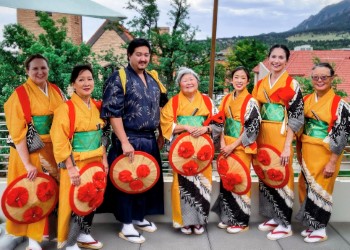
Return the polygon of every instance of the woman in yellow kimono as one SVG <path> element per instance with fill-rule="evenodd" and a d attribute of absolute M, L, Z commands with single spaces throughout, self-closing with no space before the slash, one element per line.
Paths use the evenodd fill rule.
<path fill-rule="evenodd" d="M 74 67 L 71 76 L 71 80 L 74 91 L 71 100 L 74 106 L 75 113 L 74 132 L 73 140 L 69 140 L 70 128 L 70 120 L 68 104 L 63 104 L 55 110 L 55 115 L 50 133 L 53 144 L 55 158 L 60 167 L 60 187 L 58 217 L 58 248 L 66 247 L 67 250 L 78 250 L 80 246 L 85 248 L 98 249 L 102 248 L 103 244 L 94 240 L 90 234 L 91 226 L 94 212 L 82 217 L 74 214 L 69 205 L 69 191 L 71 185 L 80 186 L 80 177 L 79 170 L 89 163 L 98 161 L 103 163 L 106 172 L 108 172 L 108 167 L 105 149 L 105 146 L 101 144 L 101 136 L 97 136 L 98 140 L 88 144 L 78 143 L 85 140 L 82 136 L 87 133 L 92 136 L 101 133 L 101 129 L 104 125 L 104 121 L 100 119 L 100 112 L 94 101 L 92 101 L 91 94 L 94 89 L 94 83 L 92 70 L 89 65 L 79 65 Z M 72 154 L 74 161 L 71 159 Z"/>
<path fill-rule="evenodd" d="M 161 112 L 161 127 L 163 136 L 171 142 L 175 136 L 183 132 L 188 132 L 195 138 L 207 133 L 215 135 L 219 138 L 222 128 L 214 124 L 207 126 L 203 126 L 203 123 L 206 118 L 214 113 L 214 105 L 208 96 L 204 96 L 198 91 L 199 77 L 192 69 L 181 67 L 177 73 L 176 82 L 180 87 L 180 93 L 176 96 L 170 99 Z M 210 166 L 202 172 L 193 176 L 184 176 L 173 172 L 172 197 L 172 203 L 173 225 L 176 228 L 181 228 L 181 232 L 185 234 L 191 234 L 193 229 L 195 234 L 202 234 L 204 231 L 203 225 L 207 223 L 210 207 L 210 198 L 212 187 L 212 167 Z M 211 103 L 212 110 L 209 110 L 204 99 L 207 98 L 207 102 Z M 178 104 L 176 110 L 173 110 L 174 107 L 173 102 L 177 99 Z M 191 117 L 191 125 L 189 125 L 189 117 Z"/>
<path fill-rule="evenodd" d="M 26 173 L 29 180 L 34 180 L 39 172 L 46 171 L 57 180 L 58 179 L 57 166 L 54 159 L 51 139 L 49 132 L 54 111 L 65 99 L 57 86 L 52 84 L 47 81 L 49 71 L 48 62 L 46 58 L 39 54 L 36 54 L 29 57 L 25 63 L 26 73 L 29 75 L 27 81 L 22 85 L 29 97 L 30 107 L 33 123 L 45 145 L 43 149 L 30 153 L 28 151 L 26 137 L 28 127 L 23 112 L 17 92 L 13 93 L 4 105 L 6 123 L 11 137 L 17 149 L 11 147 L 9 160 L 7 180 L 9 184 L 18 177 Z M 15 223 L 9 220 L 6 223 L 6 229 L 8 233 L 18 236 L 27 236 L 29 239 L 29 245 L 27 249 L 37 250 L 42 248 L 39 243 L 43 240 L 46 218 L 35 223 L 29 224 L 21 224 Z M 44 119 L 46 124 L 44 127 L 39 125 L 40 118 Z"/>
<path fill-rule="evenodd" d="M 300 234 L 305 237 L 304 241 L 310 243 L 323 241 L 327 240 L 326 227 L 330 218 L 333 204 L 332 195 L 335 181 L 339 171 L 344 148 L 347 143 L 347 139 L 350 133 L 350 107 L 347 103 L 334 93 L 331 84 L 334 78 L 334 71 L 331 65 L 327 63 L 319 63 L 313 67 L 311 78 L 314 89 L 314 93 L 304 97 L 305 107 L 305 126 L 297 144 L 297 156 L 302 170 L 299 176 L 299 195 L 301 207 L 297 217 L 307 229 Z"/>
<path fill-rule="evenodd" d="M 283 45 L 275 45 L 270 48 L 268 56 L 268 60 L 270 67 L 270 73 L 256 84 L 252 93 L 253 97 L 257 99 L 261 107 L 260 111 L 262 119 L 260 131 L 257 141 L 259 150 L 260 145 L 264 144 L 275 148 L 281 153 L 280 160 L 282 166 L 287 166 L 289 171 L 288 183 L 284 186 L 279 188 L 272 188 L 259 179 L 259 213 L 271 219 L 259 225 L 259 230 L 264 231 L 272 231 L 267 235 L 267 239 L 274 240 L 292 236 L 291 221 L 292 211 L 294 199 L 294 176 L 292 164 L 293 160 L 293 153 L 292 142 L 294 135 L 302 126 L 304 122 L 303 103 L 301 91 L 298 82 L 289 76 L 285 68 L 289 58 L 290 53 L 287 47 Z"/>
<path fill-rule="evenodd" d="M 236 155 L 243 162 L 247 172 L 250 173 L 250 169 L 252 158 L 252 154 L 256 154 L 257 146 L 255 141 L 258 135 L 260 126 L 261 119 L 259 109 L 257 102 L 249 93 L 246 87 L 249 82 L 249 73 L 247 69 L 241 66 L 232 71 L 232 83 L 234 88 L 234 92 L 226 95 L 220 105 L 219 110 L 224 112 L 226 117 L 225 122 L 224 131 L 221 135 L 221 153 L 224 157 L 228 157 L 232 153 Z M 215 212 L 219 215 L 221 221 L 218 225 L 219 228 L 226 228 L 227 233 L 238 233 L 248 230 L 249 221 L 251 210 L 250 189 L 244 194 L 240 195 L 225 189 L 223 183 L 220 181 L 220 191 L 219 196 L 212 209 Z"/>

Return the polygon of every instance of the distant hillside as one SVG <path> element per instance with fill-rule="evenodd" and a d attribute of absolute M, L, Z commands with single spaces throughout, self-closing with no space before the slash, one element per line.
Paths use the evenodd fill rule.
<path fill-rule="evenodd" d="M 327 6 L 321 10 L 318 14 L 310 16 L 309 18 L 305 20 L 296 27 L 290 30 L 290 32 L 298 32 L 320 30 L 328 30 L 332 29 L 337 30 L 349 30 L 350 26 L 350 0 L 344 0 L 339 3 Z"/>
<path fill-rule="evenodd" d="M 310 17 L 302 22 L 296 27 L 288 31 L 279 33 L 274 32 L 255 36 L 249 36 L 245 37 L 243 36 L 228 38 L 222 38 L 218 39 L 218 49 L 223 50 L 234 45 L 239 40 L 248 38 L 260 40 L 261 41 L 269 46 L 278 43 L 287 45 L 291 50 L 296 46 L 307 44 L 311 45 L 316 50 L 325 50 L 343 48 L 350 48 L 350 0 L 344 0 L 339 3 L 327 6 L 321 10 L 318 14 L 310 16 Z"/>

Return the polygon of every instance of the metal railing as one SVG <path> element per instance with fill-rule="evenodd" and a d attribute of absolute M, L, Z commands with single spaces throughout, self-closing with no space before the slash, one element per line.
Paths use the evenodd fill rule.
<path fill-rule="evenodd" d="M 6 126 L 5 117 L 4 113 L 0 113 L 0 177 L 6 177 L 7 172 L 9 153 L 9 148 L 11 147 L 6 144 L 6 140 L 8 135 L 8 131 Z M 350 176 L 350 146 L 348 145 L 345 150 L 342 160 L 341 170 L 339 176 Z M 168 153 L 161 153 L 162 159 L 162 167 L 164 175 L 171 176 L 172 174 L 172 170 L 169 164 L 168 159 Z M 293 167 L 295 172 L 298 173 L 300 169 L 295 159 Z M 213 164 L 214 171 L 216 168 L 216 162 L 214 159 Z M 251 174 L 255 176 L 254 170 L 251 170 Z"/>

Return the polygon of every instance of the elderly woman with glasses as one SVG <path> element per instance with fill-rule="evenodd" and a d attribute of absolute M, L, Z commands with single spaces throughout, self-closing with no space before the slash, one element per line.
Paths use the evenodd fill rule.
<path fill-rule="evenodd" d="M 319 63 L 313 67 L 311 79 L 314 89 L 314 93 L 304 96 L 305 109 L 305 123 L 302 135 L 298 138 L 297 145 L 297 157 L 301 167 L 301 173 L 299 177 L 299 196 L 301 207 L 297 217 L 307 228 L 300 234 L 305 237 L 304 241 L 310 243 L 323 241 L 327 240 L 326 227 L 331 215 L 333 202 L 332 197 L 335 181 L 339 171 L 343 152 L 345 146 L 350 132 L 350 106 L 336 94 L 332 88 L 332 82 L 335 76 L 334 68 L 328 63 Z"/>

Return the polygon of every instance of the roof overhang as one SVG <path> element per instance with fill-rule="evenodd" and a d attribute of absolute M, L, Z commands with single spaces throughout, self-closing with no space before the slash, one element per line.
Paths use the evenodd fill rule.
<path fill-rule="evenodd" d="M 0 0 L 0 6 L 19 9 L 25 9 L 41 11 L 50 12 L 69 14 L 74 15 L 78 15 L 97 18 L 108 19 L 112 21 L 117 21 L 127 18 L 124 15 L 116 11 L 110 9 L 104 6 L 90 0 L 37 0 L 33 1 L 23 0 Z"/>

